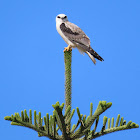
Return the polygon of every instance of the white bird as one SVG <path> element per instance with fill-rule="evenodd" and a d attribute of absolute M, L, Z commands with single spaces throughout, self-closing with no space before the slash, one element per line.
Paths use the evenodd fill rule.
<path fill-rule="evenodd" d="M 83 54 L 83 53 L 87 53 L 89 57 L 90 57 L 94 64 L 96 63 L 95 57 L 96 58 L 101 61 L 104 61 L 104 59 L 100 56 L 91 48 L 90 44 L 90 40 L 86 34 L 76 25 L 68 21 L 68 19 L 66 15 L 64 14 L 60 14 L 56 16 L 56 28 L 58 32 L 64 40 L 68 45 L 68 47 L 65 47 L 64 51 L 66 51 L 71 50 L 71 49 L 76 47 L 79 51 L 79 52 Z"/>

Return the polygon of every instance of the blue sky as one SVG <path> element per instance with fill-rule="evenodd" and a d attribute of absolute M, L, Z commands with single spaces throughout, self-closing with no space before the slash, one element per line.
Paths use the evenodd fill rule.
<path fill-rule="evenodd" d="M 64 65 L 63 50 L 67 45 L 59 35 L 56 30 L 55 23 L 55 16 L 61 13 L 65 13 L 68 17 L 70 21 L 81 27 L 91 40 L 91 46 L 104 58 L 104 62 L 97 61 L 97 65 L 94 65 L 87 55 L 83 56 L 75 48 L 72 53 L 72 108 L 79 107 L 82 114 L 89 114 L 90 103 L 93 102 L 93 109 L 95 110 L 100 100 L 104 100 L 113 103 L 112 107 L 109 109 L 100 117 L 99 130 L 102 125 L 102 120 L 103 116 L 112 117 L 116 118 L 119 113 L 127 122 L 131 120 L 139 124 L 140 126 L 140 111 L 139 107 L 140 91 L 140 59 L 139 55 L 140 49 L 140 20 L 139 16 L 140 12 L 140 0 L 89 0 L 84 1 L 76 0 L 67 1 L 61 0 L 50 1 L 44 0 L 19 0 L 1 0 L 0 3 L 0 91 L 1 95 L 0 110 L 1 108 L 0 118 L 1 126 L 0 124 L 1 139 L 9 140 L 10 139 L 19 140 L 31 139 L 38 140 L 40 139 L 45 140 L 45 137 L 39 138 L 36 132 L 26 128 L 15 126 L 11 126 L 9 122 L 4 120 L 4 116 L 10 115 L 25 109 L 30 110 L 28 109 L 36 110 L 37 112 L 41 111 L 43 117 L 47 113 L 52 114 L 53 109 L 51 104 L 55 104 L 58 101 L 63 104 L 64 100 Z M 134 129 L 115 133 L 114 133 L 98 138 L 98 140 L 102 139 L 107 140 L 118 139 L 122 140 L 127 139 L 139 140 L 140 129 Z M 76 124 L 77 116 L 76 113 L 72 122 Z"/>

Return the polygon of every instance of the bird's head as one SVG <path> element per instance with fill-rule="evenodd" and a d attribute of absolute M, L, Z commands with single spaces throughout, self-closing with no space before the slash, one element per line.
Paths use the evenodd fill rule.
<path fill-rule="evenodd" d="M 60 14 L 56 16 L 56 22 L 61 22 L 62 23 L 68 21 L 68 19 L 66 15 L 64 14 Z"/>

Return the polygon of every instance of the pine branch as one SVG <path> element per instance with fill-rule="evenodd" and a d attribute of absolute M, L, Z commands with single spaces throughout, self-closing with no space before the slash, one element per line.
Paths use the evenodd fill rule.
<path fill-rule="evenodd" d="M 72 99 L 71 95 L 72 97 L 71 93 L 72 94 L 71 90 L 72 92 L 71 87 L 72 87 L 71 84 L 71 79 L 72 81 L 71 76 L 71 63 L 72 59 L 71 61 L 72 54 L 72 50 L 68 50 L 70 51 L 64 51 L 64 55 L 65 69 L 65 113 L 67 109 L 69 106 L 69 111 L 67 112 L 66 121 L 67 122 L 69 122 L 66 129 L 67 129 L 68 134 L 69 133 L 71 128 L 71 123 L 72 122 L 68 121 L 71 113 L 71 97 Z"/>
<path fill-rule="evenodd" d="M 96 132 L 93 136 L 92 134 L 88 136 L 87 140 L 91 140 L 104 135 L 107 134 L 118 131 L 130 129 L 134 128 L 138 128 L 140 126 L 136 125 L 138 124 L 132 123 L 130 120 L 127 125 L 120 126 L 107 129 L 103 130 L 104 131 Z M 85 138 L 81 139 L 84 140 L 84 139 Z"/>
<path fill-rule="evenodd" d="M 96 110 L 92 116 L 91 117 L 91 113 L 88 119 L 87 117 L 87 121 L 85 122 L 85 126 L 81 125 L 79 129 L 73 134 L 72 133 L 72 138 L 76 139 L 81 137 L 85 135 L 85 134 L 91 127 L 94 122 L 98 117 L 100 114 L 101 114 L 110 107 L 111 107 L 112 103 L 107 103 L 103 101 L 100 101 L 98 106 Z M 81 120 L 80 115 L 78 112 L 79 120 L 80 122 Z M 92 106 L 91 107 L 92 109 Z"/>
<path fill-rule="evenodd" d="M 34 116 L 35 124 L 32 124 L 30 120 L 27 118 L 29 118 L 25 109 L 23 114 L 23 111 L 21 111 L 21 115 L 20 117 L 19 113 L 15 113 L 15 115 L 7 116 L 3 119 L 7 120 L 12 121 L 11 124 L 11 125 L 15 125 L 22 126 L 32 129 L 36 131 L 41 135 L 38 136 L 45 136 L 51 139 L 54 139 L 54 136 L 46 132 L 48 131 L 45 131 L 44 126 L 41 125 L 41 122 L 37 123 L 37 120 L 36 115 Z M 60 136 L 55 136 L 55 139 L 58 140 L 60 139 Z M 31 116 L 31 109 L 29 112 L 29 116 Z M 34 114 L 36 114 L 36 111 L 34 111 Z M 24 117 L 24 121 L 23 119 Z"/>
<path fill-rule="evenodd" d="M 68 123 L 65 119 L 69 110 L 69 106 L 64 115 L 62 113 L 64 105 L 60 105 L 58 101 L 53 107 L 55 110 L 53 111 L 53 115 L 46 114 L 46 117 L 41 118 L 41 113 L 39 112 L 37 116 L 36 111 L 34 111 L 34 124 L 32 124 L 32 112 L 33 111 L 29 110 L 29 117 L 26 110 L 22 111 L 21 110 L 21 115 L 20 117 L 19 113 L 14 113 L 16 114 L 9 116 L 7 116 L 3 119 L 7 120 L 12 121 L 11 124 L 14 125 L 22 126 L 30 128 L 38 132 L 38 136 L 44 136 L 54 140 L 72 140 L 76 139 L 85 140 L 91 140 L 104 135 L 110 133 L 118 131 L 130 129 L 134 128 L 138 128 L 139 126 L 131 121 L 129 121 L 126 125 L 126 121 L 122 119 L 124 118 L 122 116 L 120 119 L 120 113 L 118 116 L 114 127 L 114 119 L 113 117 L 111 122 L 110 119 L 105 116 L 104 115 L 103 121 L 103 125 L 100 132 L 96 132 L 96 129 L 98 125 L 99 119 L 99 115 L 101 114 L 110 107 L 111 107 L 111 103 L 107 103 L 104 101 L 100 101 L 98 106 L 93 115 L 91 112 L 92 108 L 91 104 L 90 110 L 90 114 L 87 118 L 86 115 L 81 115 L 79 108 L 77 108 L 77 114 L 79 118 L 77 123 L 75 126 L 75 123 L 69 133 L 67 132 L 66 127 L 67 125 L 70 121 L 71 120 L 75 110 L 72 111 L 69 118 Z M 58 130 L 60 129 L 63 135 L 59 135 Z M 92 129 L 91 131 L 91 126 L 92 126 L 94 122 L 95 122 L 93 131 Z M 81 126 L 78 128 L 79 124 Z M 43 119 L 44 121 L 44 126 L 43 123 Z M 57 128 L 55 127 L 58 126 Z"/>
<path fill-rule="evenodd" d="M 60 107 L 59 102 L 58 102 L 54 105 L 53 106 L 55 110 L 55 113 L 57 121 L 57 123 L 59 127 L 62 132 L 63 135 L 62 135 L 64 139 L 68 139 L 68 136 L 66 130 L 66 126 L 65 122 L 64 117 L 62 114 L 62 109 Z"/>

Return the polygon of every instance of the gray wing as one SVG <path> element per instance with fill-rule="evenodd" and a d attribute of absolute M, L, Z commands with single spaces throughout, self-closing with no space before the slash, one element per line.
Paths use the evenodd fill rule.
<path fill-rule="evenodd" d="M 96 53 L 91 47 L 90 44 L 90 40 L 86 34 L 76 25 L 67 21 L 67 22 L 61 24 L 60 27 L 60 28 L 65 36 L 73 43 L 79 46 L 84 50 L 88 52 L 96 58 L 101 61 L 103 61 L 103 58 Z"/>
<path fill-rule="evenodd" d="M 65 36 L 72 42 L 77 45 L 81 46 L 82 48 L 86 50 L 87 49 L 85 48 L 90 46 L 90 41 L 88 37 L 78 26 L 74 24 L 69 22 L 64 22 L 66 23 L 62 23 L 60 26 L 60 28 Z"/>

